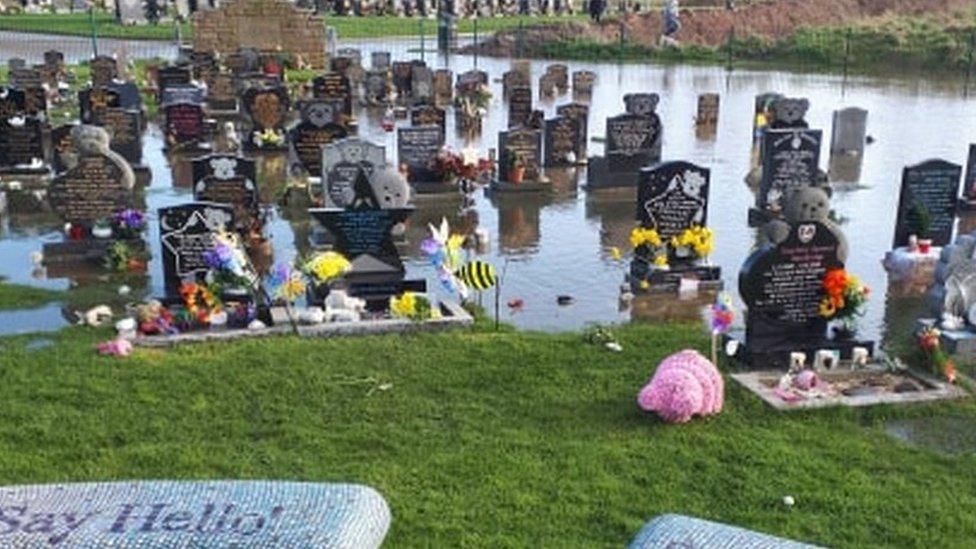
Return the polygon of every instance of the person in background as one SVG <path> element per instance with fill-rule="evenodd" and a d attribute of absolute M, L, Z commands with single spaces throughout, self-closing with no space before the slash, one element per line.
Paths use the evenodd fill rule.
<path fill-rule="evenodd" d="M 599 23 L 606 8 L 606 0 L 591 0 L 589 6 L 589 14 L 592 21 Z"/>

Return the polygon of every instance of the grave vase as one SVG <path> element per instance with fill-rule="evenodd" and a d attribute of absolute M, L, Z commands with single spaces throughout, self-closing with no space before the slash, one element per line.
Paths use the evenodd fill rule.
<path fill-rule="evenodd" d="M 854 339 L 857 334 L 857 323 L 855 318 L 845 318 L 844 319 L 836 320 L 832 323 L 831 330 L 834 341 L 849 341 Z"/>

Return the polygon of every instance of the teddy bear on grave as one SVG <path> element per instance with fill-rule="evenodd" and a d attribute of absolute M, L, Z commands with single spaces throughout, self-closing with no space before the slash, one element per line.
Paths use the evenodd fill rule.
<path fill-rule="evenodd" d="M 838 244 L 837 254 L 840 261 L 845 263 L 848 252 L 848 246 L 846 238 L 840 229 L 830 218 L 830 195 L 825 189 L 817 187 L 798 187 L 788 191 L 785 195 L 783 204 L 782 217 L 769 222 L 760 229 L 760 242 L 776 245 L 787 240 L 793 227 L 802 223 L 817 222 L 821 224 L 831 232 L 837 240 Z"/>
<path fill-rule="evenodd" d="M 102 127 L 90 125 L 77 125 L 71 131 L 71 136 L 76 150 L 81 157 L 92 156 L 103 156 L 118 167 L 121 172 L 121 181 L 126 189 L 133 189 L 135 182 L 135 175 L 129 163 L 120 155 L 110 149 L 110 134 Z"/>
<path fill-rule="evenodd" d="M 775 99 L 771 107 L 773 117 L 769 125 L 769 129 L 798 129 L 807 128 L 808 124 L 804 119 L 809 107 L 809 100 L 805 98 L 784 98 Z"/>
<path fill-rule="evenodd" d="M 386 166 L 381 168 L 377 168 L 370 179 L 370 184 L 379 207 L 383 209 L 402 208 L 409 204 L 411 196 L 411 188 L 405 178 L 393 166 Z"/>

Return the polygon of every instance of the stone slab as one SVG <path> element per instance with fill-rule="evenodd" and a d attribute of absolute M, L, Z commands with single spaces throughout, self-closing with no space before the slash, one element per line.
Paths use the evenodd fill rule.
<path fill-rule="evenodd" d="M 334 337 L 376 335 L 390 333 L 409 333 L 442 331 L 469 326 L 474 323 L 474 318 L 458 304 L 449 302 L 441 302 L 442 318 L 418 322 L 404 319 L 394 318 L 353 322 L 335 322 L 316 325 L 298 325 L 298 335 L 302 337 Z M 191 332 L 173 335 L 148 336 L 136 338 L 133 343 L 138 346 L 149 347 L 170 347 L 182 344 L 217 341 L 226 341 L 251 337 L 263 337 L 293 334 L 293 327 L 289 324 L 283 324 L 257 330 L 237 329 Z"/>
<path fill-rule="evenodd" d="M 782 411 L 825 408 L 837 406 L 862 407 L 883 404 L 900 404 L 926 402 L 962 398 L 970 395 L 959 387 L 936 379 L 916 371 L 908 370 L 900 373 L 916 382 L 924 388 L 920 391 L 897 393 L 881 392 L 854 396 L 840 395 L 823 398 L 815 398 L 794 402 L 787 402 L 776 396 L 772 387 L 767 386 L 765 382 L 778 379 L 784 374 L 783 370 L 734 373 L 730 376 L 738 383 L 755 394 L 762 400 L 777 410 Z M 840 373 L 850 373 L 849 366 L 842 361 L 835 372 Z M 831 372 L 820 372 L 819 376 L 829 383 Z"/>
<path fill-rule="evenodd" d="M 816 546 L 805 544 L 752 531 L 741 528 L 680 515 L 667 514 L 656 517 L 645 525 L 629 545 L 627 549 L 720 548 L 728 548 L 757 549 L 761 548 L 792 549 L 816 549 Z"/>
<path fill-rule="evenodd" d="M 10 486 L 0 488 L 0 508 L 4 510 L 5 526 L 0 532 L 0 547 L 100 547 L 141 549 L 187 547 L 342 547 L 375 548 L 380 546 L 389 528 L 391 513 L 383 497 L 372 488 L 356 485 L 269 481 L 134 481 L 122 482 Z M 53 517 L 47 528 L 38 528 L 37 517 Z"/>

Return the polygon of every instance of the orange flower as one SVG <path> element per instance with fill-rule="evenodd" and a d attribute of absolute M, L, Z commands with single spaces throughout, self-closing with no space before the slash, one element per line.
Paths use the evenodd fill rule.
<path fill-rule="evenodd" d="M 949 383 L 954 383 L 956 378 L 956 369 L 954 363 L 950 360 L 946 362 L 943 370 L 943 374 Z"/>
<path fill-rule="evenodd" d="M 832 269 L 825 274 L 823 281 L 823 287 L 828 296 L 834 297 L 842 295 L 847 285 L 848 280 L 848 276 L 845 270 L 841 269 Z"/>
<path fill-rule="evenodd" d="M 829 299 L 831 303 L 836 310 L 842 310 L 845 306 L 845 301 L 842 295 L 830 295 Z"/>

